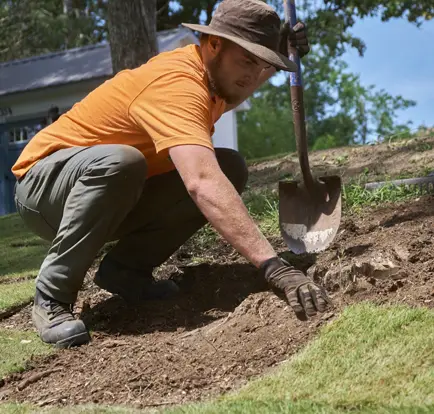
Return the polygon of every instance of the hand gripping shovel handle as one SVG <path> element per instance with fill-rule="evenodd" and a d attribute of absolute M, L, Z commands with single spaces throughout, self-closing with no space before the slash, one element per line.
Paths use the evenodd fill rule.
<path fill-rule="evenodd" d="M 305 120 L 301 66 L 300 58 L 297 49 L 288 45 L 289 59 L 293 61 L 296 64 L 298 68 L 296 72 L 290 72 L 291 100 L 295 134 L 300 166 L 306 187 L 309 189 L 314 187 L 314 182 L 309 165 L 307 139 Z M 285 17 L 285 21 L 288 22 L 291 29 L 297 24 L 296 15 L 295 0 L 284 0 Z"/>

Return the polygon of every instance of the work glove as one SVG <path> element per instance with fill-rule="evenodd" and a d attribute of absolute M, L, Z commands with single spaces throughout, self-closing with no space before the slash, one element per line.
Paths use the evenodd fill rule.
<path fill-rule="evenodd" d="M 288 22 L 285 22 L 280 29 L 280 33 L 279 52 L 287 57 L 289 56 L 288 49 L 288 45 L 297 49 L 300 58 L 304 57 L 304 56 L 310 52 L 310 47 L 307 35 L 307 29 L 305 24 L 301 22 L 296 23 L 294 27 L 291 29 Z"/>
<path fill-rule="evenodd" d="M 298 318 L 302 320 L 307 320 L 307 317 L 312 317 L 318 312 L 324 312 L 328 305 L 332 304 L 324 289 L 316 284 L 299 270 L 296 269 L 287 262 L 279 257 L 275 257 L 264 262 L 260 267 L 266 280 L 276 292 L 276 294 L 283 293 L 286 300 L 292 308 Z"/>

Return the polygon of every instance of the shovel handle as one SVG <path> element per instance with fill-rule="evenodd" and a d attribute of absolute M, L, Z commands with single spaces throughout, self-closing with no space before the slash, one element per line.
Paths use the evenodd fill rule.
<path fill-rule="evenodd" d="M 305 184 L 307 188 L 311 188 L 314 186 L 314 182 L 309 165 L 307 139 L 305 120 L 303 93 L 303 89 L 300 58 L 297 49 L 288 45 L 289 59 L 293 61 L 297 66 L 297 72 L 290 72 L 290 79 L 291 101 L 293 116 L 295 134 L 300 166 Z M 297 24 L 296 15 L 295 0 L 284 0 L 285 18 L 286 22 L 288 22 L 291 29 Z"/>

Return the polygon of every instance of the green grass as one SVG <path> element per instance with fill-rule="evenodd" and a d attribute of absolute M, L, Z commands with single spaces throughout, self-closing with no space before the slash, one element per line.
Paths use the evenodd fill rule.
<path fill-rule="evenodd" d="M 390 184 L 383 187 L 372 191 L 366 190 L 362 184 L 357 183 L 354 183 L 343 186 L 343 209 L 350 212 L 356 212 L 362 207 L 368 206 L 371 207 L 377 206 L 386 203 L 393 203 L 400 202 L 416 198 L 424 195 L 427 193 L 416 186 L 403 187 Z"/>
<path fill-rule="evenodd" d="M 5 414 L 25 414 L 30 413 L 34 414 L 35 412 L 40 413 L 48 413 L 55 414 L 59 413 L 78 414 L 84 413 L 89 414 L 128 414 L 143 413 L 143 410 L 137 410 L 130 407 L 120 407 L 116 406 L 110 407 L 106 407 L 94 405 L 86 405 L 62 408 L 37 408 L 24 404 L 0 404 L 0 413 Z"/>
<path fill-rule="evenodd" d="M 316 404 L 308 401 L 304 402 L 290 403 L 283 401 L 263 402 L 245 401 L 234 403 L 229 402 L 219 404 L 218 407 L 209 405 L 194 407 L 179 408 L 170 412 L 192 414 L 212 414 L 216 413 L 221 414 L 272 414 L 276 413 L 285 414 L 339 414 L 348 413 L 349 411 L 345 409 L 334 408 L 326 405 Z M 118 407 L 120 406 L 107 407 L 91 405 L 87 405 L 61 408 L 36 408 L 29 405 L 19 404 L 0 404 L 0 413 L 7 414 L 49 413 L 74 414 L 119 414 L 158 413 L 165 412 L 155 409 L 137 410 L 130 407 Z M 375 409 L 366 408 L 351 410 L 350 412 L 356 414 L 432 414 L 432 408 L 413 408 L 409 407 L 395 408 L 377 406 Z"/>
<path fill-rule="evenodd" d="M 35 280 L 29 280 L 21 282 L 4 284 L 0 284 L 0 314 L 10 308 L 26 303 L 30 301 L 34 294 L 35 288 Z"/>
<path fill-rule="evenodd" d="M 42 342 L 34 332 L 19 332 L 7 329 L 0 329 L 0 347 L 1 351 L 0 366 L 0 379 L 11 373 L 15 372 L 19 372 L 25 369 L 26 362 L 34 355 L 40 355 L 49 354 L 53 349 Z"/>
<path fill-rule="evenodd" d="M 27 229 L 19 216 L 17 214 L 0 217 L 0 280 L 5 277 L 10 278 L 18 278 L 36 276 L 38 270 L 48 249 L 48 243 L 33 234 Z"/>
<path fill-rule="evenodd" d="M 427 309 L 413 309 L 405 306 L 379 307 L 369 304 L 359 304 L 346 309 L 338 320 L 323 329 L 319 337 L 293 358 L 272 374 L 252 382 L 237 393 L 230 394 L 210 403 L 181 407 L 166 411 L 167 414 L 221 413 L 340 413 L 349 411 L 357 413 L 423 413 L 434 412 L 434 321 L 434 313 Z"/>
<path fill-rule="evenodd" d="M 27 230 L 19 216 L 17 214 L 0 217 L 0 313 L 9 309 L 27 302 L 31 299 L 34 293 L 34 279 L 37 275 L 39 268 L 48 249 L 48 243 L 42 240 Z"/>

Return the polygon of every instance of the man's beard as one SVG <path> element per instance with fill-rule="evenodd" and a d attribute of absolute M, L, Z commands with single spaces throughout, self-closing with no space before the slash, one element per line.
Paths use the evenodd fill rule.
<path fill-rule="evenodd" d="M 216 57 L 209 63 L 209 67 L 207 69 L 207 73 L 209 81 L 209 87 L 212 93 L 218 96 L 224 100 L 228 104 L 232 104 L 237 102 L 239 98 L 238 96 L 230 93 L 224 85 L 223 76 L 221 75 L 222 57 L 222 51 L 220 51 Z"/>

